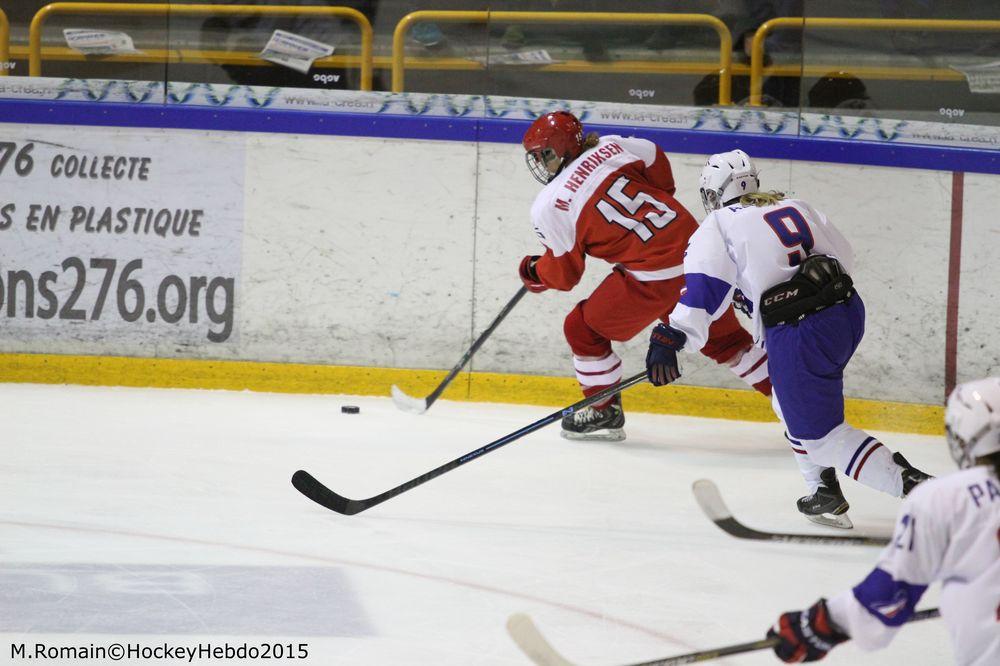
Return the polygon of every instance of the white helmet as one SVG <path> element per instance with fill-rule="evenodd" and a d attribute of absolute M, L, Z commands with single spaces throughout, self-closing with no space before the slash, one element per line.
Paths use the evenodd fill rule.
<path fill-rule="evenodd" d="M 946 432 L 951 455 L 961 469 L 973 465 L 976 458 L 1000 452 L 1000 377 L 990 377 L 961 384 L 956 387 L 948 398 L 945 417 Z"/>
<path fill-rule="evenodd" d="M 759 186 L 758 173 L 750 158 L 744 151 L 738 149 L 729 152 L 712 155 L 703 169 L 699 181 L 702 200 L 707 214 L 746 194 L 758 192 Z"/>

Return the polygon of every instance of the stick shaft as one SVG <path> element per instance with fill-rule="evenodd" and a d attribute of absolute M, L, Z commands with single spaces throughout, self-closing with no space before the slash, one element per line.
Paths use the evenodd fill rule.
<path fill-rule="evenodd" d="M 725 656 L 766 649 L 772 648 L 780 642 L 780 638 L 774 637 L 745 643 L 726 646 L 719 648 L 670 657 L 669 658 L 632 664 L 629 666 L 678 666 L 685 664 L 709 661 Z M 915 612 L 906 622 L 910 623 L 940 617 L 940 609 L 934 608 Z"/>
<path fill-rule="evenodd" d="M 708 650 L 662 659 L 634 664 L 629 666 L 678 666 L 685 664 L 709 661 L 725 656 L 771 648 L 781 641 L 777 638 L 772 638 L 731 645 L 719 648 Z"/>
<path fill-rule="evenodd" d="M 426 401 L 427 409 L 433 404 L 462 369 L 523 297 L 527 292 L 527 287 L 522 286 L 510 301 L 504 307 L 491 323 L 479 336 L 445 378 L 432 393 L 427 396 Z"/>
<path fill-rule="evenodd" d="M 366 500 L 366 509 L 398 495 L 506 445 L 542 428 L 590 405 L 604 400 L 633 385 L 646 380 L 646 373 L 642 372 L 624 381 L 619 385 L 612 387 L 547 416 L 522 428 L 496 440 L 386 492 Z"/>
<path fill-rule="evenodd" d="M 379 504 L 519 439 L 590 405 L 605 400 L 630 387 L 646 380 L 646 373 L 642 372 L 618 384 L 553 413 L 479 448 L 380 494 L 363 500 L 348 499 L 332 491 L 307 472 L 300 470 L 293 475 L 292 482 L 296 489 L 310 499 L 330 510 L 346 515 L 354 515 Z"/>

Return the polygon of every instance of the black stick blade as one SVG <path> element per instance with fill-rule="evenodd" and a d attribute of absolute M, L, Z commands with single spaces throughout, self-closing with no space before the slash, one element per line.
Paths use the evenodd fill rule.
<path fill-rule="evenodd" d="M 294 487 L 305 496 L 323 507 L 344 515 L 353 515 L 367 508 L 364 503 L 346 498 L 332 491 L 307 472 L 303 470 L 298 470 L 293 475 L 291 481 Z"/>
<path fill-rule="evenodd" d="M 884 546 L 890 542 L 890 537 L 870 535 L 850 535 L 798 534 L 756 530 L 745 525 L 735 518 L 724 501 L 715 483 L 706 479 L 694 481 L 692 488 L 696 500 L 708 518 L 721 529 L 736 538 L 743 539 L 805 544 L 820 544 Z"/>

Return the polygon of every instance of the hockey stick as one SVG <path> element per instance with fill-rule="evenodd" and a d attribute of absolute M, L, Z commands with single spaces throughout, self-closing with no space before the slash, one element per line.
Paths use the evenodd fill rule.
<path fill-rule="evenodd" d="M 737 538 L 754 540 L 808 544 L 826 544 L 884 546 L 889 543 L 890 538 L 881 536 L 847 535 L 797 534 L 760 531 L 748 527 L 737 520 L 726 505 L 715 483 L 709 480 L 702 479 L 694 482 L 692 488 L 696 500 L 709 519 L 724 531 Z"/>
<path fill-rule="evenodd" d="M 310 499 L 328 509 L 344 515 L 353 515 L 368 509 L 482 456 L 593 404 L 603 401 L 628 388 L 646 380 L 646 373 L 644 371 L 615 385 L 534 422 L 409 481 L 373 497 L 361 500 L 348 499 L 332 491 L 304 470 L 297 470 L 292 477 L 292 484 L 297 490 Z"/>
<path fill-rule="evenodd" d="M 394 402 L 399 409 L 420 414 L 428 410 L 451 382 L 519 301 L 527 292 L 527 287 L 523 286 L 504 307 L 489 326 L 484 330 L 449 373 L 433 392 L 424 398 L 415 398 L 407 394 L 394 384 L 391 388 L 391 394 Z"/>
<path fill-rule="evenodd" d="M 522 614 L 514 614 L 508 619 L 507 626 L 508 633 L 523 652 L 538 666 L 575 666 L 557 652 L 538 630 L 529 616 Z M 629 666 L 673 666 L 713 660 L 725 656 L 772 648 L 781 641 L 777 638 L 766 638 L 760 640 L 737 644 L 650 661 L 630 664 Z M 941 614 L 937 608 L 915 612 L 907 622 L 913 622 L 936 618 Z"/>

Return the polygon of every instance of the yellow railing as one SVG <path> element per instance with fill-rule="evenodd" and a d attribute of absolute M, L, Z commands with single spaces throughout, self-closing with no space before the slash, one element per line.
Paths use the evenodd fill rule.
<path fill-rule="evenodd" d="M 764 55 L 764 42 L 770 33 L 778 29 L 803 29 L 808 28 L 870 30 L 910 30 L 975 32 L 1000 31 L 1000 21 L 994 20 L 897 19 L 806 18 L 796 17 L 779 17 L 766 22 L 758 28 L 752 40 L 751 57 L 750 106 L 760 106 L 765 69 L 763 65 Z M 803 69 L 799 68 L 796 74 L 801 74 Z"/>
<path fill-rule="evenodd" d="M 0 11 L 0 76 L 7 76 L 10 65 L 9 35 L 10 31 L 8 18 L 1 8 Z"/>
<path fill-rule="evenodd" d="M 42 27 L 48 17 L 57 14 L 96 14 L 178 16 L 262 15 L 273 16 L 309 16 L 346 18 L 356 23 L 361 31 L 361 90 L 372 90 L 373 31 L 370 22 L 360 11 L 346 7 L 306 6 L 231 5 L 194 4 L 190 5 L 162 3 L 145 4 L 85 2 L 58 2 L 47 5 L 39 10 L 33 18 L 29 30 L 29 75 L 41 76 L 42 51 L 41 44 Z"/>
<path fill-rule="evenodd" d="M 259 51 L 172 48 L 143 48 L 141 53 L 101 56 L 101 62 L 172 64 L 205 64 L 268 67 L 273 67 L 272 63 L 262 60 L 259 56 Z M 67 47 L 42 46 L 40 59 L 44 62 L 61 61 L 86 61 L 91 57 Z M 362 58 L 358 53 L 345 55 L 333 55 L 316 60 L 314 64 L 314 68 L 361 68 Z M 29 50 L 27 46 L 13 45 L 10 49 L 12 59 L 29 61 Z M 391 66 L 391 59 L 387 56 L 381 58 L 373 58 L 374 67 L 388 70 Z"/>
<path fill-rule="evenodd" d="M 416 11 L 405 16 L 396 26 L 393 36 L 392 92 L 402 92 L 404 88 L 406 34 L 414 23 L 425 21 L 440 23 L 458 22 L 477 23 L 487 23 L 492 21 L 508 23 L 551 23 L 566 24 L 578 23 L 597 24 L 684 25 L 698 25 L 710 27 L 718 33 L 720 43 L 718 72 L 720 77 L 719 102 L 726 105 L 731 104 L 732 40 L 730 32 L 723 22 L 714 16 L 703 14 L 621 13 L 596 12 L 592 13 L 564 12 L 474 11 Z M 598 68 L 589 63 L 583 67 L 567 64 L 561 65 L 556 64 L 543 66 L 542 69 L 550 71 L 594 71 Z M 616 71 L 623 71 L 623 67 L 619 64 Z"/>
<path fill-rule="evenodd" d="M 198 49 L 162 49 L 144 48 L 141 53 L 102 57 L 102 62 L 204 64 L 272 67 L 271 63 L 260 59 L 257 51 Z M 718 71 L 718 63 L 705 61 L 661 62 L 634 60 L 597 63 L 579 60 L 562 62 L 563 71 L 581 71 L 605 73 L 630 73 L 702 75 Z M 851 67 L 850 74 L 864 79 L 947 81 L 965 81 L 965 76 L 961 72 L 947 68 L 870 66 Z M 483 64 L 464 58 L 411 58 L 407 59 L 407 70 L 458 71 L 483 70 Z M 764 70 L 766 75 L 793 77 L 822 77 L 843 66 L 817 64 L 795 65 L 771 65 Z M 88 56 L 67 47 L 43 46 L 41 56 L 42 62 L 59 61 L 87 61 Z M 313 66 L 319 69 L 328 68 L 347 68 L 360 69 L 362 57 L 358 54 L 331 56 L 317 60 Z M 372 60 L 374 70 L 391 70 L 393 62 L 391 55 L 376 56 Z M 28 46 L 10 46 L 10 59 L 27 62 L 29 58 Z M 732 77 L 749 76 L 751 72 L 749 65 L 732 63 Z"/>

